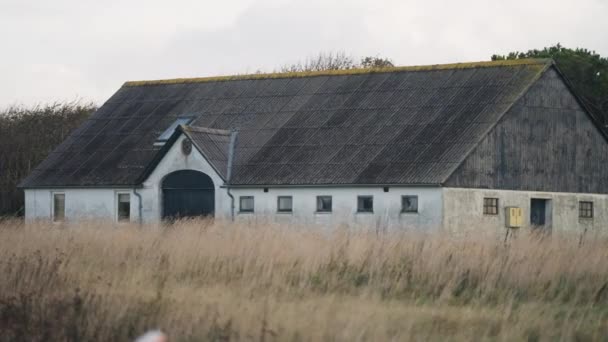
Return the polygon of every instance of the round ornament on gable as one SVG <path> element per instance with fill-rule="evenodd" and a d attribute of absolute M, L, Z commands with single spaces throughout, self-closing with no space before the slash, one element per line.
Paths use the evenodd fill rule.
<path fill-rule="evenodd" d="M 182 148 L 182 153 L 187 156 L 192 152 L 192 142 L 188 139 L 183 139 L 182 142 L 181 146 Z"/>

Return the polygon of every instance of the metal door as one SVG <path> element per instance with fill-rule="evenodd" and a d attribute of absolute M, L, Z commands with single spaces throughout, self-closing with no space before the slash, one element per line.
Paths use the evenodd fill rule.
<path fill-rule="evenodd" d="M 162 217 L 165 219 L 171 219 L 201 216 L 213 216 L 215 207 L 215 190 L 213 182 L 209 176 L 203 173 L 192 170 L 180 170 L 172 173 L 165 177 L 162 184 L 163 202 L 163 213 Z"/>

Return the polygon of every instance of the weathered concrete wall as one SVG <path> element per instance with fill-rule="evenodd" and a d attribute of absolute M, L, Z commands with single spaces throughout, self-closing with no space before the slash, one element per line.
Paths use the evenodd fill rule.
<path fill-rule="evenodd" d="M 442 222 L 442 188 L 425 188 L 391 187 L 388 192 L 384 192 L 382 187 L 314 187 L 310 188 L 270 188 L 266 194 L 262 189 L 233 189 L 236 205 L 236 219 L 240 221 L 264 219 L 277 222 L 293 222 L 305 224 L 309 223 L 323 225 L 336 225 L 345 224 L 384 228 L 388 227 L 407 229 L 436 229 L 441 227 Z M 418 195 L 418 213 L 401 213 L 401 199 L 402 195 Z M 374 197 L 374 213 L 357 213 L 357 196 L 370 195 Z M 293 196 L 293 213 L 277 213 L 277 196 Z M 331 213 L 316 213 L 317 196 L 332 196 L 333 209 Z M 255 213 L 239 213 L 239 196 L 254 196 L 255 206 Z"/>
<path fill-rule="evenodd" d="M 52 219 L 53 197 L 53 193 L 61 193 L 65 194 L 65 216 L 67 220 L 84 219 L 116 219 L 117 209 L 117 193 L 127 193 L 131 194 L 131 221 L 137 221 L 137 199 L 133 194 L 132 189 L 27 189 L 25 192 L 25 214 L 26 220 Z"/>
<path fill-rule="evenodd" d="M 475 229 L 493 230 L 504 232 L 506 225 L 506 207 L 519 207 L 523 209 L 523 229 L 530 229 L 530 204 L 532 198 L 550 199 L 551 210 L 547 212 L 548 227 L 555 231 L 582 231 L 586 228 L 595 230 L 608 229 L 608 195 L 600 195 L 569 193 L 539 192 L 482 189 L 444 188 L 443 192 L 444 210 L 444 227 L 449 230 L 462 232 Z M 483 215 L 483 201 L 484 197 L 499 198 L 499 215 Z M 579 201 L 590 201 L 594 203 L 594 219 L 579 218 Z"/>

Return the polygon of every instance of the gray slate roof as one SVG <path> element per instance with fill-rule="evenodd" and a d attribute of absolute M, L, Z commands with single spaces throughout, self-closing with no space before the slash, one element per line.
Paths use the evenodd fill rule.
<path fill-rule="evenodd" d="M 150 166 L 162 151 L 153 143 L 178 117 L 193 116 L 192 126 L 238 132 L 231 184 L 239 185 L 429 184 L 441 184 L 505 112 L 552 63 L 546 59 L 510 61 L 383 69 L 336 71 L 301 74 L 280 74 L 158 81 L 128 82 L 62 144 L 22 182 L 21 187 L 42 187 L 137 186 L 143 182 L 151 170 Z M 227 158 L 227 134 L 212 135 L 190 127 L 185 131 L 225 178 Z"/>
<path fill-rule="evenodd" d="M 216 129 L 211 129 L 202 127 L 188 126 L 181 126 L 180 131 L 184 133 L 192 142 L 193 144 L 212 166 L 220 176 L 225 180 L 227 179 L 228 157 L 229 155 L 231 131 Z"/>

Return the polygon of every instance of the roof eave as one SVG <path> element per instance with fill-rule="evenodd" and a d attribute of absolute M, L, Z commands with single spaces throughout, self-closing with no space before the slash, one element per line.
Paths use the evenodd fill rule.
<path fill-rule="evenodd" d="M 225 188 L 225 187 L 236 188 L 309 188 L 317 188 L 340 187 L 364 187 L 368 188 L 391 187 L 406 187 L 410 188 L 419 187 L 431 187 L 435 188 L 442 187 L 442 185 L 438 183 L 393 183 L 385 184 L 381 183 L 375 184 L 357 184 L 349 183 L 351 184 L 341 183 L 325 183 L 321 184 L 231 184 L 229 185 L 225 184 L 220 187 Z"/>
<path fill-rule="evenodd" d="M 105 185 L 52 185 L 30 186 L 22 186 L 20 185 L 16 188 L 23 190 L 46 189 L 124 189 L 143 188 L 143 184 L 135 184 L 129 185 L 131 184 L 123 185 L 107 184 Z"/>

